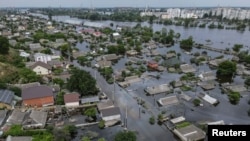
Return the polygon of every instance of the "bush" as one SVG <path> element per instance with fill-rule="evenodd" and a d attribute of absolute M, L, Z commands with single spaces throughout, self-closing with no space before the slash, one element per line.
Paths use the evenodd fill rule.
<path fill-rule="evenodd" d="M 100 129 L 104 129 L 105 125 L 105 121 L 103 120 L 101 120 L 98 125 L 98 126 Z"/>
<path fill-rule="evenodd" d="M 199 106 L 201 102 L 199 99 L 194 99 L 193 102 L 194 106 Z"/>
<path fill-rule="evenodd" d="M 152 125 L 155 124 L 155 117 L 153 116 L 152 115 L 149 119 L 149 123 Z"/>
<path fill-rule="evenodd" d="M 234 91 L 230 92 L 228 96 L 229 98 L 230 103 L 234 104 L 235 105 L 236 103 L 237 105 L 240 99 L 240 93 L 238 92 L 232 92 Z"/>

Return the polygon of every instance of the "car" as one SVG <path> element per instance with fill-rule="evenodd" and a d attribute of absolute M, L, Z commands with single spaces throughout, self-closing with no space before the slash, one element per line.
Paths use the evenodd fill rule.
<path fill-rule="evenodd" d="M 108 98 L 106 94 L 103 92 L 99 94 L 99 98 L 102 99 L 107 99 Z"/>

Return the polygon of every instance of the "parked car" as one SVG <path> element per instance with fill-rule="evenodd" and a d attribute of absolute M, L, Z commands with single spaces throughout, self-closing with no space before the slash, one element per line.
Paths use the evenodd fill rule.
<path fill-rule="evenodd" d="M 103 92 L 99 94 L 99 98 L 102 99 L 107 99 L 108 98 L 106 94 Z"/>

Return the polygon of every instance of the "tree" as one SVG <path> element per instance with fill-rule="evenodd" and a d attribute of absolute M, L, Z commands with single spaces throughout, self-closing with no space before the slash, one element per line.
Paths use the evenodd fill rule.
<path fill-rule="evenodd" d="M 136 136 L 134 132 L 130 131 L 122 131 L 118 132 L 115 136 L 115 141 L 136 141 Z"/>
<path fill-rule="evenodd" d="M 105 127 L 105 121 L 103 120 L 101 120 L 98 125 L 99 128 L 102 129 Z"/>
<path fill-rule="evenodd" d="M 194 106 L 199 106 L 201 102 L 199 99 L 194 99 L 193 102 Z"/>
<path fill-rule="evenodd" d="M 67 88 L 71 91 L 75 91 L 80 93 L 82 97 L 83 96 L 92 95 L 96 95 L 98 91 L 98 89 L 96 87 L 96 80 L 91 76 L 89 72 L 75 68 L 74 67 L 71 71 L 71 75 L 69 79 L 67 84 Z"/>
<path fill-rule="evenodd" d="M 0 36 L 0 54 L 8 54 L 9 48 L 10 44 L 9 46 L 9 42 L 7 38 L 2 36 Z"/>
<path fill-rule="evenodd" d="M 56 102 L 56 105 L 64 105 L 64 96 L 65 92 L 61 92 L 63 91 L 60 92 L 57 94 L 55 102 Z"/>
<path fill-rule="evenodd" d="M 243 49 L 243 45 L 241 44 L 235 44 L 233 48 L 233 49 L 235 52 L 239 52 L 242 47 Z"/>
<path fill-rule="evenodd" d="M 77 133 L 77 127 L 74 125 L 67 125 L 64 127 L 64 131 L 65 130 L 70 133 L 72 139 Z"/>
<path fill-rule="evenodd" d="M 218 67 L 217 74 L 219 75 L 228 76 L 232 76 L 236 71 L 236 64 L 234 62 L 230 61 L 225 61 L 221 63 L 220 63 Z"/>
<path fill-rule="evenodd" d="M 191 36 L 187 39 L 183 39 L 180 43 L 180 47 L 183 49 L 187 49 L 188 50 L 192 49 L 192 47 L 194 42 L 192 36 Z"/>
<path fill-rule="evenodd" d="M 14 95 L 21 97 L 21 89 L 18 87 L 13 87 L 15 86 L 11 87 L 8 89 L 12 91 L 16 94 Z"/>
<path fill-rule="evenodd" d="M 240 93 L 238 92 L 234 92 L 232 91 L 228 94 L 229 100 L 232 104 L 238 104 L 238 103 L 240 99 Z"/>
<path fill-rule="evenodd" d="M 41 79 L 41 76 L 38 75 L 33 71 L 27 68 L 24 68 L 20 70 L 19 73 L 19 78 L 20 78 L 22 83 L 28 83 L 35 82 L 39 81 L 40 83 Z"/>
<path fill-rule="evenodd" d="M 247 77 L 244 83 L 245 83 L 245 84 L 248 88 L 250 85 L 250 77 Z"/>
<path fill-rule="evenodd" d="M 96 109 L 94 107 L 90 107 L 92 108 L 89 108 L 84 111 L 84 115 L 88 116 L 89 117 L 96 117 Z"/>
<path fill-rule="evenodd" d="M 153 116 L 152 115 L 149 119 L 149 123 L 153 125 L 154 123 L 155 125 L 155 117 Z"/>
<path fill-rule="evenodd" d="M 60 87 L 61 88 L 62 88 L 64 84 L 64 80 L 63 80 L 59 78 L 54 78 L 53 81 L 54 84 L 58 84 Z"/>

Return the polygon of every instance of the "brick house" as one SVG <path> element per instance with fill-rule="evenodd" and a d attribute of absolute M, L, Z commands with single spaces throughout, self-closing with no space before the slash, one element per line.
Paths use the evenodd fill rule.
<path fill-rule="evenodd" d="M 54 97 L 52 88 L 51 88 L 47 86 L 42 85 L 40 86 L 36 86 L 27 88 L 22 90 L 22 96 L 23 104 L 24 106 L 39 107 L 45 106 L 54 105 Z"/>

